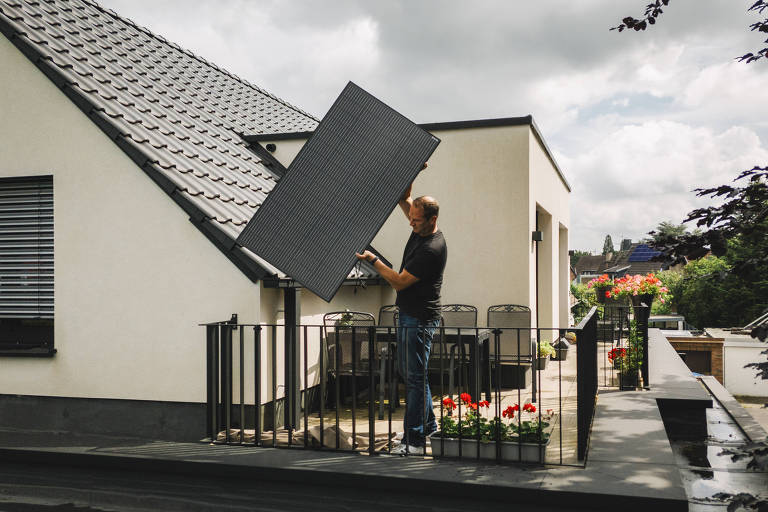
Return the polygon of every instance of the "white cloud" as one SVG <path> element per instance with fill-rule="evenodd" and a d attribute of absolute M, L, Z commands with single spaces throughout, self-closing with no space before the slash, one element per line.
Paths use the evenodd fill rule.
<path fill-rule="evenodd" d="M 641 16 L 643 3 L 558 0 L 526 3 L 492 0 L 470 5 L 459 0 L 388 0 L 384 2 L 293 0 L 232 0 L 212 2 L 129 0 L 103 0 L 105 5 L 307 111 L 322 116 L 348 80 L 354 80 L 409 117 L 421 122 L 533 115 L 573 188 L 571 241 L 574 249 L 601 249 L 604 234 L 637 238 L 665 219 L 679 222 L 697 203 L 692 188 L 726 182 L 754 164 L 766 165 L 768 126 L 762 108 L 768 101 L 768 67 L 762 61 L 752 65 L 734 63 L 732 58 L 758 47 L 763 40 L 747 27 L 758 18 L 745 12 L 746 6 L 715 0 L 671 3 L 655 26 L 644 32 L 609 32 L 625 15 Z"/>
<path fill-rule="evenodd" d="M 606 136 L 599 144 L 573 156 L 560 156 L 561 163 L 570 170 L 569 178 L 573 186 L 571 224 L 572 238 L 582 245 L 573 247 L 584 250 L 600 250 L 606 233 L 615 238 L 641 238 L 661 221 L 681 222 L 690 210 L 712 202 L 695 196 L 692 189 L 718 185 L 733 180 L 739 172 L 768 159 L 768 150 L 753 131 L 743 127 L 732 127 L 718 134 L 707 128 L 698 128 L 676 122 L 661 121 L 621 127 Z"/>

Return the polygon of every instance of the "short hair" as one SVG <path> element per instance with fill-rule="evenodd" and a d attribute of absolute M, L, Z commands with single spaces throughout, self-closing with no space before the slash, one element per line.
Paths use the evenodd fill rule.
<path fill-rule="evenodd" d="M 429 220 L 433 217 L 438 217 L 439 213 L 439 205 L 436 199 L 432 197 L 428 196 L 421 196 L 416 198 L 413 202 L 413 206 L 415 206 L 422 209 L 425 217 L 425 220 Z"/>

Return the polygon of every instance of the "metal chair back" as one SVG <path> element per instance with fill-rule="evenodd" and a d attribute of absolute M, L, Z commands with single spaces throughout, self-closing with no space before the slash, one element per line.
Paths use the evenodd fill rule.
<path fill-rule="evenodd" d="M 490 353 L 493 358 L 499 357 L 503 360 L 515 361 L 519 360 L 531 361 L 533 356 L 531 328 L 531 312 L 529 307 L 521 305 L 508 304 L 489 306 L 488 311 L 487 326 L 492 329 L 497 328 L 501 329 L 499 344 L 499 353 L 497 354 L 493 333 L 490 342 Z"/>
<path fill-rule="evenodd" d="M 375 327 L 375 319 L 373 315 L 366 312 L 345 311 L 329 312 L 323 316 L 323 323 L 325 331 L 326 345 L 329 371 L 341 375 L 352 375 L 353 371 L 355 375 L 368 375 L 369 343 L 371 335 L 371 327 Z"/>
<path fill-rule="evenodd" d="M 378 324 L 379 327 L 396 327 L 399 313 L 399 306 L 392 304 L 382 306 L 379 311 Z"/>
<path fill-rule="evenodd" d="M 458 328 L 462 327 L 473 328 L 477 326 L 477 309 L 475 306 L 460 304 L 447 304 L 442 306 L 441 311 L 442 321 L 442 325 L 447 328 Z"/>

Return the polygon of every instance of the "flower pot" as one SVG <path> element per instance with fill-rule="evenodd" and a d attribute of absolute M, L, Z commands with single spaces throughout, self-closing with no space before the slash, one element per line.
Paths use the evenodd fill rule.
<path fill-rule="evenodd" d="M 595 286 L 594 288 L 596 296 L 597 302 L 602 304 L 606 303 L 607 298 L 606 296 L 606 292 L 610 290 L 612 288 L 603 286 L 604 287 L 599 287 Z"/>
<path fill-rule="evenodd" d="M 429 437 L 433 457 L 459 458 L 478 458 L 478 441 L 474 439 L 441 438 L 438 432 Z M 513 462 L 544 462 L 549 439 L 544 444 L 533 443 L 521 443 L 506 441 L 501 442 L 501 460 Z M 479 458 L 483 460 L 497 460 L 496 442 L 479 442 Z"/>
<path fill-rule="evenodd" d="M 618 374 L 619 384 L 619 390 L 635 390 L 640 387 L 640 383 L 639 372 L 636 370 L 631 370 L 626 372 L 620 373 Z"/>
<path fill-rule="evenodd" d="M 536 369 L 539 370 L 544 370 L 546 369 L 549 358 L 549 356 L 545 356 L 543 357 L 538 357 L 536 361 Z"/>

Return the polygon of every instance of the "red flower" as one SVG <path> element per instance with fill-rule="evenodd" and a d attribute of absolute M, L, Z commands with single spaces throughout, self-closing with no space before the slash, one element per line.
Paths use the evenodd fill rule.
<path fill-rule="evenodd" d="M 524 403 L 523 409 L 524 411 L 532 413 L 536 412 L 536 407 L 531 403 L 526 403 L 525 405 Z"/>
<path fill-rule="evenodd" d="M 515 404 L 514 406 L 511 406 L 511 409 L 514 411 L 519 411 L 519 404 Z"/>
<path fill-rule="evenodd" d="M 502 416 L 505 417 L 514 418 L 514 413 L 515 409 L 511 406 L 509 406 L 502 412 Z"/>
<path fill-rule="evenodd" d="M 605 295 L 608 298 L 612 297 L 611 296 L 611 292 L 608 290 L 606 290 Z"/>
<path fill-rule="evenodd" d="M 476 403 L 470 403 L 469 402 L 468 407 L 476 411 L 478 408 L 478 404 Z"/>
<path fill-rule="evenodd" d="M 461 393 L 460 397 L 461 401 L 467 404 L 471 403 L 472 399 L 470 394 L 466 393 Z"/>
<path fill-rule="evenodd" d="M 479 407 L 486 407 L 486 409 L 490 405 L 488 401 L 484 400 L 482 402 L 481 400 L 478 404 Z"/>
<path fill-rule="evenodd" d="M 445 407 L 450 410 L 456 409 L 457 407 L 456 403 L 450 397 L 446 397 L 442 402 Z"/>

